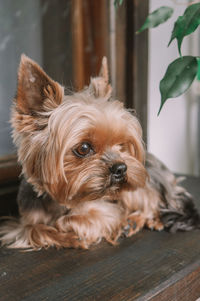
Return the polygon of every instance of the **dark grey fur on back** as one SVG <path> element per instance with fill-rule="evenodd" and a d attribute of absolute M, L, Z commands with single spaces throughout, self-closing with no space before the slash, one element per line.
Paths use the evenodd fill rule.
<path fill-rule="evenodd" d="M 160 194 L 163 202 L 160 207 L 160 216 L 165 228 L 171 232 L 175 232 L 179 230 L 186 231 L 191 230 L 195 228 L 200 228 L 200 217 L 198 212 L 194 204 L 192 196 L 181 186 L 180 187 L 179 183 L 183 178 L 176 178 L 163 163 L 153 156 L 153 155 L 149 154 L 147 155 L 146 166 L 147 170 L 150 176 L 150 183 Z"/>
<path fill-rule="evenodd" d="M 52 199 L 49 195 L 45 194 L 39 197 L 38 197 L 36 192 L 34 190 L 32 185 L 27 182 L 25 178 L 23 178 L 21 182 L 17 198 L 17 203 L 18 203 L 20 215 L 21 214 L 25 212 L 36 211 L 42 211 L 46 214 L 48 214 L 52 216 L 52 222 L 55 218 L 55 220 L 65 212 L 69 211 L 68 210 L 67 208 L 61 205 L 56 201 Z"/>

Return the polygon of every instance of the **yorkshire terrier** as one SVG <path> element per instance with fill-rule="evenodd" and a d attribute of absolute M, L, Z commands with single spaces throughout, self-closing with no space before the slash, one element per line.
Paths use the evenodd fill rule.
<path fill-rule="evenodd" d="M 18 75 L 18 82 L 17 95 L 14 102 L 11 121 L 13 129 L 13 137 L 18 149 L 18 157 L 21 164 L 23 177 L 17 198 L 20 218 L 9 218 L 0 229 L 1 243 L 11 248 L 23 248 L 38 249 L 53 246 L 57 247 L 88 248 L 92 245 L 98 243 L 103 239 L 112 244 L 116 244 L 120 236 L 131 236 L 145 227 L 157 230 L 167 229 L 172 232 L 179 230 L 189 230 L 200 227 L 200 217 L 196 210 L 191 196 L 183 187 L 179 186 L 179 181 L 161 162 L 151 155 L 146 154 L 142 137 L 142 130 L 138 120 L 131 111 L 124 108 L 123 104 L 111 97 L 112 88 L 109 83 L 108 75 L 107 60 L 103 58 L 101 70 L 99 76 L 91 79 L 89 86 L 82 91 L 68 95 L 64 94 L 64 88 L 57 82 L 53 80 L 31 59 L 22 54 Z"/>

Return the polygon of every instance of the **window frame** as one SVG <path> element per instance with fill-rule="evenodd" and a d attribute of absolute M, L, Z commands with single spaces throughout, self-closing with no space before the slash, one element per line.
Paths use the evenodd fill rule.
<path fill-rule="evenodd" d="M 71 0 L 71 23 L 72 47 L 76 47 L 75 56 L 72 61 L 73 67 L 72 77 L 75 85 L 75 72 L 81 64 L 83 68 L 76 79 L 79 89 L 88 83 L 89 75 L 96 75 L 100 67 L 102 58 L 105 54 L 109 59 L 110 70 L 115 70 L 116 88 L 115 95 L 119 100 L 123 101 L 128 108 L 135 109 L 142 125 L 145 143 L 147 139 L 147 103 L 148 49 L 148 35 L 147 30 L 139 35 L 135 34 L 138 29 L 144 21 L 148 13 L 149 5 L 147 0 L 124 0 L 122 5 L 115 9 L 115 34 L 114 44 L 116 56 L 114 60 L 111 56 L 111 38 L 110 19 L 111 8 L 110 3 L 106 0 L 101 0 L 99 9 L 95 4 L 93 0 L 85 0 L 84 4 L 78 0 Z M 0 184 L 16 182 L 19 177 L 21 171 L 21 167 L 17 161 L 17 154 L 6 155 L 0 158 Z M 94 26 L 92 36 L 94 47 L 93 51 L 88 55 L 84 50 L 84 43 L 88 42 L 87 37 L 89 33 L 87 25 L 82 26 L 82 21 L 86 16 L 90 16 L 88 23 L 90 27 L 92 22 Z M 106 19 L 101 29 L 99 25 L 100 20 L 97 20 L 98 17 Z M 78 36 L 74 30 L 74 26 L 78 26 Z M 76 14 L 77 12 L 83 16 L 77 19 Z M 100 43 L 96 34 L 97 30 L 100 35 Z M 48 66 L 44 69 L 48 72 Z M 113 69 L 113 64 L 116 67 Z"/>
<path fill-rule="evenodd" d="M 16 182 L 18 179 L 21 172 L 21 168 L 17 160 L 17 156 L 16 154 L 12 154 L 10 155 L 4 156 L 0 158 L 0 184 L 4 184 L 10 182 Z"/>

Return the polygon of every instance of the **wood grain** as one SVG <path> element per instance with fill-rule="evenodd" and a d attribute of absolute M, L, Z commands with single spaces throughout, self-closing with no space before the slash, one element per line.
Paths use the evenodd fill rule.
<path fill-rule="evenodd" d="M 17 250 L 0 249 L 0 301 L 65 300 L 109 300 L 166 301 L 195 301 L 200 295 L 200 288 L 199 284 L 200 278 L 200 231 L 196 230 L 188 233 L 181 232 L 173 234 L 145 230 L 129 239 L 122 239 L 119 245 L 115 247 L 109 245 L 104 242 L 94 247 L 88 251 L 67 249 L 63 250 L 58 250 L 52 249 L 35 252 L 21 252 Z M 199 178 L 188 177 L 184 185 L 186 185 L 197 199 L 196 203 L 200 209 L 200 196 Z M 2 207 L 2 199 L 0 205 Z"/>
<path fill-rule="evenodd" d="M 89 84 L 90 77 L 98 75 L 101 66 L 102 56 L 108 56 L 108 26 L 107 19 L 108 17 L 107 4 L 106 0 L 97 1 L 89 0 L 71 0 L 72 6 L 72 37 L 73 59 L 73 65 L 74 83 L 76 90 L 82 89 Z"/>

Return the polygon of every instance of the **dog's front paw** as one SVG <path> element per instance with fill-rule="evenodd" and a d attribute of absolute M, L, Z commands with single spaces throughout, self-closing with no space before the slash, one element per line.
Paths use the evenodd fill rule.
<path fill-rule="evenodd" d="M 150 219 L 145 217 L 142 213 L 134 213 L 130 215 L 129 215 L 127 219 L 127 223 L 124 227 L 123 230 L 123 234 L 127 237 L 129 237 L 135 234 L 141 230 L 145 227 L 146 227 L 151 230 L 161 231 L 164 229 L 164 225 L 163 224 L 158 217 Z"/>
<path fill-rule="evenodd" d="M 144 227 L 145 223 L 145 219 L 143 215 L 139 213 L 134 213 L 130 215 L 129 215 L 127 219 L 127 224 L 125 226 L 123 230 L 123 234 L 127 237 L 129 237 L 135 234 L 141 230 Z"/>
<path fill-rule="evenodd" d="M 147 227 L 148 228 L 151 230 L 162 231 L 164 229 L 164 225 L 163 224 L 160 220 L 159 218 L 155 218 L 153 219 L 147 219 L 146 224 L 145 224 Z"/>

